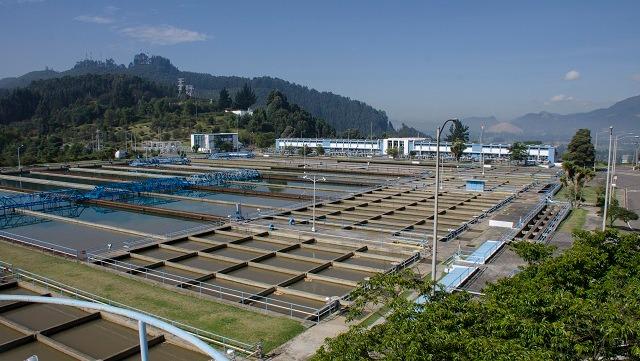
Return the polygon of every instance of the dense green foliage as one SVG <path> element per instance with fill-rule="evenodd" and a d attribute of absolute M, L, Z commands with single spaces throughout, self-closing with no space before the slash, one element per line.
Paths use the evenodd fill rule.
<path fill-rule="evenodd" d="M 316 137 L 335 136 L 335 129 L 322 120 L 314 117 L 308 112 L 301 108 L 297 105 L 289 103 L 287 98 L 281 91 L 272 91 L 268 97 L 266 107 L 255 110 L 252 116 L 249 116 L 240 118 L 240 125 L 248 131 L 257 133 L 261 139 L 254 141 L 260 146 L 266 147 L 274 145 L 275 137 Z"/>
<path fill-rule="evenodd" d="M 527 150 L 527 146 L 524 143 L 520 142 L 515 142 L 509 147 L 510 153 L 510 160 L 518 162 L 522 162 L 526 160 L 528 156 Z"/>
<path fill-rule="evenodd" d="M 583 192 L 585 184 L 596 176 L 591 168 L 587 168 L 583 166 L 580 166 L 572 161 L 563 161 L 562 166 L 564 173 L 560 178 L 562 185 L 568 189 L 567 195 L 568 199 L 572 204 L 572 206 L 578 206 L 584 201 Z"/>
<path fill-rule="evenodd" d="M 570 161 L 580 167 L 592 167 L 595 161 L 595 149 L 592 143 L 591 135 L 589 129 L 578 129 L 567 147 L 567 151 L 562 156 L 563 161 Z"/>
<path fill-rule="evenodd" d="M 246 110 L 250 107 L 255 104 L 257 99 L 255 94 L 249 85 L 245 83 L 241 90 L 236 93 L 234 101 L 234 107 L 242 110 Z M 223 99 L 223 103 L 225 102 Z"/>
<path fill-rule="evenodd" d="M 220 103 L 195 99 L 177 99 L 173 89 L 150 82 L 141 78 L 122 75 L 104 74 L 57 78 L 35 82 L 26 88 L 18 88 L 0 97 L 0 166 L 15 165 L 17 161 L 17 149 L 21 145 L 22 164 L 112 157 L 115 150 L 144 140 L 182 140 L 186 145 L 191 132 L 225 132 L 239 130 L 241 142 L 247 146 L 272 147 L 277 135 L 329 136 L 335 134 L 334 129 L 325 122 L 316 118 L 298 106 L 290 103 L 282 93 L 273 91 L 267 107 L 257 109 L 253 116 L 238 117 L 230 113 L 225 113 Z M 242 97 L 247 105 L 251 100 L 252 89 L 247 86 Z M 96 149 L 98 133 L 100 138 L 100 150 Z"/>
<path fill-rule="evenodd" d="M 469 142 L 469 127 L 465 125 L 459 120 L 455 119 L 449 129 L 449 133 L 446 138 L 446 141 L 452 143 L 456 141 L 460 141 L 464 143 Z"/>
<path fill-rule="evenodd" d="M 104 156 L 105 154 L 93 152 L 94 145 L 91 141 L 97 130 L 102 131 L 103 149 L 110 153 L 109 144 L 116 139 L 124 141 L 126 135 L 120 131 L 138 121 L 142 114 L 160 112 L 159 104 L 167 105 L 164 97 L 172 95 L 172 91 L 168 88 L 155 84 L 141 78 L 118 75 L 86 75 L 79 77 L 66 77 L 34 82 L 28 87 L 16 89 L 0 98 L 0 123 L 2 127 L 0 134 L 0 165 L 16 164 L 17 148 L 22 145 L 23 164 L 48 161 Z"/>
<path fill-rule="evenodd" d="M 424 295 L 430 294 L 430 284 L 415 278 L 409 273 L 373 277 L 365 290 L 360 288 L 351 316 L 356 316 L 366 305 L 382 303 L 390 309 L 385 322 L 368 329 L 353 325 L 348 332 L 327 341 L 324 347 L 315 355 L 316 360 L 578 360 L 640 359 L 640 346 L 638 338 L 640 331 L 640 234 L 598 233 L 579 232 L 574 235 L 574 245 L 557 257 L 549 258 L 543 249 L 540 262 L 532 262 L 513 277 L 503 279 L 484 288 L 485 295 L 478 298 L 463 292 L 448 294 L 438 292 L 425 306 L 418 306 L 405 298 L 405 290 L 415 290 Z"/>
<path fill-rule="evenodd" d="M 449 129 L 449 133 L 446 138 L 446 141 L 451 143 L 451 152 L 456 160 L 459 161 L 466 147 L 465 143 L 469 141 L 469 127 L 465 125 L 459 120 L 455 119 Z"/>
<path fill-rule="evenodd" d="M 314 116 L 325 120 L 339 132 L 350 128 L 357 129 L 363 134 L 369 134 L 372 129 L 375 135 L 386 131 L 393 130 L 384 111 L 378 110 L 362 102 L 328 92 L 322 92 L 276 78 L 268 77 L 245 78 L 234 76 L 217 76 L 208 74 L 182 71 L 178 70 L 168 59 L 158 56 L 149 56 L 145 54 L 138 54 L 128 66 L 118 65 L 111 59 L 104 61 L 86 60 L 78 62 L 73 68 L 63 72 L 47 71 L 29 73 L 19 78 L 3 79 L 0 83 L 0 88 L 26 87 L 34 79 L 46 79 L 68 75 L 75 76 L 91 73 L 96 74 L 126 74 L 140 77 L 174 87 L 178 78 L 184 78 L 187 84 L 194 84 L 198 97 L 217 100 L 220 90 L 225 89 L 232 94 L 237 94 L 246 83 L 252 88 L 257 99 L 256 107 L 266 106 L 269 93 L 273 90 L 278 90 L 287 95 L 290 102 L 297 104 L 306 110 Z"/>

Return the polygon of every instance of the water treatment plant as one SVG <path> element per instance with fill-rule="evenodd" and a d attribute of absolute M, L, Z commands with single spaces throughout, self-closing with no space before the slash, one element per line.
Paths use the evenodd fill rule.
<path fill-rule="evenodd" d="M 483 170 L 472 164 L 444 163 L 439 184 L 435 184 L 432 161 L 393 161 L 385 158 L 283 157 L 275 155 L 246 159 L 193 159 L 189 162 L 92 162 L 50 165 L 0 173 L 0 236 L 4 242 L 91 265 L 91 272 L 108 272 L 199 299 L 205 299 L 276 317 L 286 317 L 312 328 L 338 316 L 351 303 L 351 292 L 377 274 L 412 268 L 427 278 L 433 243 L 434 190 L 438 189 L 438 280 L 448 293 L 482 281 L 491 260 L 513 239 L 545 240 L 569 211 L 567 204 L 550 200 L 558 186 L 557 171 L 546 167 L 522 167 L 501 163 Z M 136 346 L 129 344 L 125 320 L 109 321 L 109 315 L 61 306 L 9 303 L 0 307 L 0 323 L 3 327 L 0 351 L 7 355 L 20 354 L 20 350 L 62 349 L 59 360 L 76 359 L 78 354 L 99 358 L 131 354 Z M 0 294 L 52 294 L 67 296 L 79 293 L 49 278 L 47 274 L 33 274 L 5 264 Z M 265 350 L 253 340 L 230 339 L 212 344 L 224 350 L 233 350 L 243 357 L 262 357 Z M 178 344 L 162 342 L 168 336 L 158 333 L 149 339 L 150 350 L 163 357 L 195 351 Z M 108 349 L 82 349 L 84 333 L 121 335 Z M 226 336 L 217 334 L 202 338 L 210 342 Z M 43 316 L 47 324 L 37 323 Z"/>

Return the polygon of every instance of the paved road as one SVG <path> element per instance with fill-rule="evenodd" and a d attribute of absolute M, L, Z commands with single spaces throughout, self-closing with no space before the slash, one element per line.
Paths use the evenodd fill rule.
<path fill-rule="evenodd" d="M 624 168 L 620 167 L 620 169 L 616 171 L 617 178 L 616 182 L 617 194 L 618 199 L 621 205 L 626 208 L 632 210 L 640 215 L 640 171 L 634 171 L 629 168 Z M 631 226 L 636 230 L 640 230 L 640 220 L 636 221 L 632 221 Z"/>

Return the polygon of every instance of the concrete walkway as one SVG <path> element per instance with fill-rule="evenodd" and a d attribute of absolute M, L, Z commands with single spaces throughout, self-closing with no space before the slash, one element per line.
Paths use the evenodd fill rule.
<path fill-rule="evenodd" d="M 312 327 L 273 351 L 268 359 L 276 361 L 301 361 L 306 360 L 313 356 L 316 352 L 324 343 L 326 338 L 331 338 L 347 331 L 348 327 L 344 316 L 338 316 L 328 321 L 324 321 Z"/>

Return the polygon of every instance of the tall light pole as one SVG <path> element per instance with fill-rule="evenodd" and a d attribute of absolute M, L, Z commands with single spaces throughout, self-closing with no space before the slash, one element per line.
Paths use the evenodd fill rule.
<path fill-rule="evenodd" d="M 437 235 L 438 225 L 438 207 L 439 185 L 438 187 L 440 177 L 439 173 L 440 153 L 440 141 L 441 133 L 447 123 L 452 122 L 459 120 L 456 118 L 445 121 L 441 126 L 437 128 L 436 135 L 436 157 L 435 186 L 434 205 L 433 228 L 432 256 L 432 279 L 435 283 L 437 275 L 436 273 L 437 257 L 437 243 L 438 239 Z"/>
<path fill-rule="evenodd" d="M 633 136 L 634 137 L 639 137 L 632 132 L 628 132 L 630 133 L 625 133 L 616 135 L 614 139 L 613 152 L 612 174 L 612 176 L 615 176 L 616 170 L 617 159 L 618 147 L 618 140 L 624 138 Z"/>
<path fill-rule="evenodd" d="M 483 138 L 484 124 L 481 127 L 480 142 L 481 160 L 482 174 L 483 178 L 485 176 L 484 159 L 483 148 L 484 150 L 482 139 Z"/>
<path fill-rule="evenodd" d="M 315 223 L 315 218 L 316 198 L 316 182 L 319 181 L 326 181 L 325 177 L 318 178 L 318 176 L 314 174 L 314 175 L 310 177 L 306 173 L 303 177 L 303 179 L 311 181 L 313 184 L 313 192 L 312 219 L 312 232 L 316 232 Z"/>
<path fill-rule="evenodd" d="M 20 175 L 21 173 L 21 165 L 20 150 L 25 146 L 22 144 L 18 146 L 17 150 L 18 168 Z"/>
<path fill-rule="evenodd" d="M 609 133 L 609 141 L 608 160 L 607 164 L 606 183 L 605 196 L 603 214 L 602 227 L 602 231 L 605 231 L 606 227 L 607 211 L 608 211 L 610 187 L 610 176 L 612 152 L 613 128 L 614 127 L 610 126 Z"/>
<path fill-rule="evenodd" d="M 598 135 L 601 133 L 606 133 L 606 131 L 602 131 L 598 132 L 595 132 L 595 136 L 594 155 L 594 161 L 593 170 L 595 173 L 596 169 L 597 158 L 598 144 Z"/>

